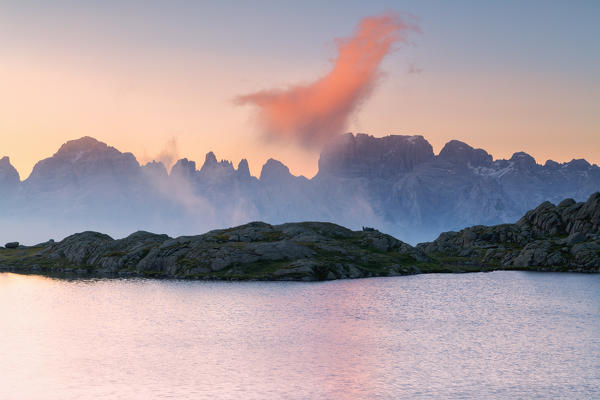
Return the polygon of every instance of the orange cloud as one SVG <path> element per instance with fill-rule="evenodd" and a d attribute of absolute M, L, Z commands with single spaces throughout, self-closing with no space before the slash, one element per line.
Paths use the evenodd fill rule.
<path fill-rule="evenodd" d="M 353 37 L 336 40 L 338 55 L 332 70 L 325 76 L 310 84 L 293 86 L 287 89 L 265 90 L 237 97 L 234 101 L 238 104 L 250 104 L 258 107 L 258 116 L 267 136 L 294 140 L 308 146 L 322 143 L 331 137 L 345 131 L 350 116 L 372 92 L 379 76 L 379 66 L 382 60 L 392 49 L 394 43 L 405 42 L 407 32 L 419 28 L 405 22 L 396 14 L 388 13 L 383 15 L 364 18 L 359 23 Z"/>

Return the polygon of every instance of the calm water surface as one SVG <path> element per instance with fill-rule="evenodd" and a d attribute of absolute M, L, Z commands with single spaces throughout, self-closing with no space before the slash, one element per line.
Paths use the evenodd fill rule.
<path fill-rule="evenodd" d="M 127 280 L 69 281 L 4 273 L 0 275 L 0 399 L 370 399 L 423 398 L 600 398 L 600 275 L 505 272 L 454 275 L 446 274 L 309 283 L 246 283 Z"/>

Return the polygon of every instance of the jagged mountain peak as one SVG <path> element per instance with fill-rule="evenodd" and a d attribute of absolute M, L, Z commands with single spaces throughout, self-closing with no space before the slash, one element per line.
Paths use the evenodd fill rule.
<path fill-rule="evenodd" d="M 211 151 L 206 154 L 205 159 L 204 166 L 209 166 L 218 164 L 218 162 L 214 152 Z"/>
<path fill-rule="evenodd" d="M 434 158 L 433 148 L 427 140 L 421 135 L 390 135 L 379 138 L 369 135 L 360 133 L 354 136 L 351 132 L 336 138 L 325 147 L 319 159 L 319 174 L 348 177 L 376 177 L 383 178 L 401 172 L 411 171 L 417 165 Z"/>
<path fill-rule="evenodd" d="M 76 185 L 91 185 L 99 180 L 106 181 L 124 182 L 128 179 L 137 175 L 140 171 L 140 166 L 132 153 L 123 153 L 115 148 L 88 136 L 65 142 L 54 155 L 38 162 L 34 167 L 31 174 L 26 181 L 29 187 L 39 187 L 45 190 L 58 190 L 62 187 Z"/>
<path fill-rule="evenodd" d="M 10 160 L 11 159 L 7 156 L 3 156 L 5 157 L 0 158 L 0 167 L 7 167 L 11 165 Z"/>
<path fill-rule="evenodd" d="M 143 171 L 150 174 L 154 176 L 163 177 L 164 177 L 168 176 L 167 169 L 164 164 L 160 161 L 152 160 L 154 161 L 149 162 L 142 166 Z"/>
<path fill-rule="evenodd" d="M 260 179 L 261 181 L 266 180 L 275 180 L 284 179 L 292 176 L 290 172 L 288 167 L 281 162 L 270 157 L 263 166 L 261 170 Z"/>
<path fill-rule="evenodd" d="M 217 161 L 216 155 L 212 152 L 207 153 L 205 158 L 205 162 L 199 171 L 199 175 L 201 179 L 206 179 L 213 183 L 218 183 L 223 181 L 234 173 L 234 169 L 233 165 L 230 161 L 226 160 Z"/>
<path fill-rule="evenodd" d="M 517 153 L 509 160 L 492 160 L 488 153 L 457 140 L 449 141 L 437 157 L 423 136 L 392 135 L 380 138 L 364 134 L 349 134 L 338 136 L 321 154 L 319 174 L 313 179 L 292 175 L 288 167 L 276 159 L 270 159 L 263 165 L 259 179 L 251 177 L 247 160 L 240 161 L 236 170 L 230 161 L 219 161 L 214 153 L 207 153 L 201 171 L 195 162 L 185 158 L 178 160 L 168 176 L 161 163 L 148 163 L 141 168 L 131 153 L 123 153 L 92 138 L 87 137 L 65 143 L 56 155 L 38 163 L 29 179 L 20 185 L 17 173 L 11 173 L 14 190 L 10 206 L 19 208 L 18 216 L 34 215 L 41 220 L 59 209 L 64 216 L 74 214 L 96 221 L 99 213 L 114 219 L 116 226 L 121 226 L 124 216 L 136 215 L 135 228 L 145 227 L 148 217 L 158 225 L 171 220 L 175 227 L 187 226 L 197 230 L 196 215 L 206 215 L 229 225 L 247 218 L 279 221 L 311 219 L 381 227 L 412 241 L 427 239 L 443 230 L 456 230 L 468 225 L 513 222 L 527 209 L 546 200 L 556 202 L 569 196 L 579 201 L 600 187 L 600 168 L 583 160 L 560 163 L 549 161 L 543 167 L 525 153 Z M 11 164 L 6 157 L 0 160 L 0 182 L 3 168 Z M 488 163 L 480 169 L 478 162 Z"/>
<path fill-rule="evenodd" d="M 509 161 L 513 162 L 518 168 L 524 169 L 528 169 L 533 168 L 537 165 L 536 160 L 532 156 L 525 152 L 521 151 L 513 154 Z"/>
<path fill-rule="evenodd" d="M 596 169 L 599 167 L 595 164 L 590 164 L 587 160 L 583 159 L 572 159 L 571 161 L 563 163 L 559 163 L 555 161 L 551 160 L 547 160 L 544 165 L 544 168 L 551 170 L 556 170 L 560 168 L 565 168 L 572 171 L 586 171 L 592 169 Z"/>
<path fill-rule="evenodd" d="M 559 168 L 560 168 L 561 164 L 553 160 L 549 159 L 544 164 L 544 168 L 550 169 L 551 170 L 555 170 Z"/>
<path fill-rule="evenodd" d="M 10 162 L 10 158 L 7 156 L 3 156 L 5 157 L 0 158 L 0 187 L 4 188 L 15 187 L 20 183 L 20 177 L 18 172 Z"/>
<path fill-rule="evenodd" d="M 196 167 L 196 163 L 186 158 L 182 158 L 177 161 L 171 169 L 170 176 L 187 179 L 191 179 L 197 172 Z"/>
<path fill-rule="evenodd" d="M 250 173 L 248 161 L 245 158 L 240 161 L 238 165 L 237 170 L 238 175 L 245 177 L 250 177 Z"/>
<path fill-rule="evenodd" d="M 224 160 L 218 161 L 214 153 L 211 151 L 206 154 L 205 161 L 200 171 L 204 171 L 213 169 L 220 168 L 233 171 L 233 165 L 229 160 Z"/>
<path fill-rule="evenodd" d="M 105 143 L 101 142 L 94 138 L 89 136 L 85 136 L 78 139 L 68 141 L 61 146 L 54 156 L 56 157 L 79 156 L 83 153 L 100 153 L 110 151 L 119 152 L 113 147 L 109 146 Z"/>
<path fill-rule="evenodd" d="M 571 168 L 574 170 L 580 170 L 582 171 L 587 170 L 592 166 L 587 160 L 583 159 L 572 159 L 572 160 L 566 163 L 565 164 L 566 167 Z"/>
<path fill-rule="evenodd" d="M 476 149 L 466 143 L 456 140 L 451 140 L 443 147 L 438 156 L 440 159 L 461 164 L 469 164 L 473 166 L 479 166 L 488 165 L 493 162 L 493 157 L 483 149 Z"/>

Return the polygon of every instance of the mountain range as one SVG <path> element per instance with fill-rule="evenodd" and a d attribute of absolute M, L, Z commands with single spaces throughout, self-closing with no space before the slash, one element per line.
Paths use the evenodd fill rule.
<path fill-rule="evenodd" d="M 496 160 L 486 151 L 456 140 L 449 141 L 437 155 L 425 137 L 394 135 L 378 138 L 369 135 L 349 133 L 338 137 L 327 145 L 320 155 L 318 173 L 311 179 L 293 175 L 282 162 L 270 159 L 264 164 L 259 177 L 251 176 L 247 160 L 242 160 L 236 167 L 229 161 L 219 159 L 210 151 L 199 169 L 194 161 L 184 158 L 177 161 L 169 172 L 163 163 L 155 161 L 141 165 L 132 153 L 124 153 L 91 137 L 85 137 L 65 143 L 53 156 L 38 162 L 29 177 L 22 181 L 7 156 L 0 159 L 0 215 L 4 226 L 0 240 L 40 241 L 52 237 L 60 238 L 75 231 L 98 230 L 119 237 L 138 230 L 164 232 L 173 236 L 202 233 L 207 230 L 259 220 L 274 224 L 305 220 L 334 222 L 355 229 L 365 226 L 374 227 L 409 243 L 432 240 L 440 233 L 480 224 L 490 225 L 515 221 L 528 210 L 545 201 L 558 202 L 566 197 L 581 201 L 600 189 L 600 168 L 580 158 L 562 164 L 548 159 L 543 165 L 525 152 L 517 152 L 509 159 Z"/>

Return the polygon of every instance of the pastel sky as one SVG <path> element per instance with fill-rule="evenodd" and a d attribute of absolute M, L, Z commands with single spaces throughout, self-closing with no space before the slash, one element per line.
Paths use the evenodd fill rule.
<path fill-rule="evenodd" d="M 201 162 L 208 151 L 236 163 L 245 156 L 248 160 L 255 175 L 269 156 L 285 162 L 294 174 L 315 175 L 319 148 L 263 139 L 263 127 L 252 104 L 241 105 L 234 100 L 251 93 L 279 93 L 292 87 L 303 87 L 327 75 L 335 63 L 339 48 L 336 38 L 351 38 L 362 18 L 394 12 L 418 25 L 420 32 L 406 32 L 406 41 L 382 58 L 378 75 L 359 102 L 352 103 L 346 129 L 381 136 L 389 134 L 423 134 L 438 152 L 446 141 L 458 139 L 491 152 L 497 158 L 505 158 L 517 151 L 527 151 L 541 163 L 550 158 L 560 162 L 581 157 L 600 164 L 600 2 L 596 1 L 348 1 L 147 1 L 50 1 L 16 0 L 0 2 L 0 156 L 8 154 L 24 180 L 37 160 L 52 155 L 64 141 L 88 135 L 135 154 L 140 161 L 148 161 L 167 150 Z"/>

